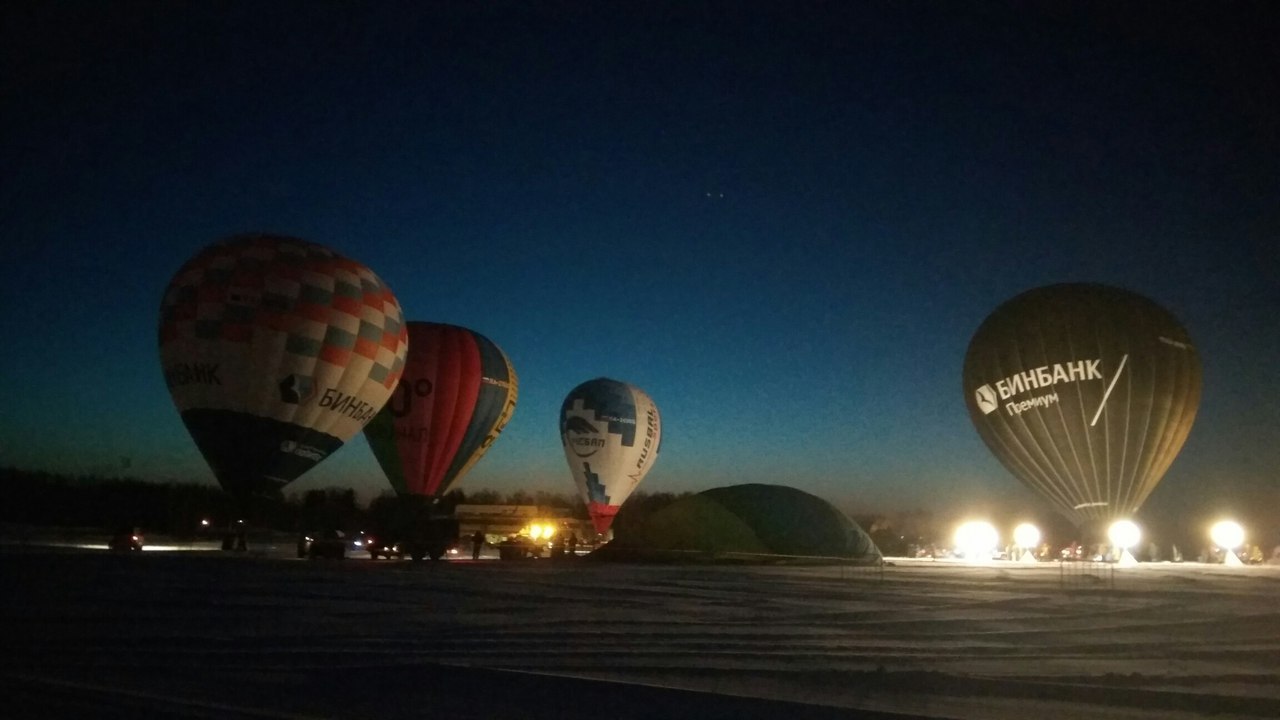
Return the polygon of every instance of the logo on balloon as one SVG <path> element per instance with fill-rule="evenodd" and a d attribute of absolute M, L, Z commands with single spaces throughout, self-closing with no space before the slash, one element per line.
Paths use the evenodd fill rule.
<path fill-rule="evenodd" d="M 314 395 L 314 383 L 311 377 L 295 374 L 291 374 L 279 382 L 280 397 L 282 402 L 293 404 L 301 404 L 309 400 Z"/>
<path fill-rule="evenodd" d="M 317 461 L 321 460 L 325 457 L 326 453 L 318 448 L 309 445 L 301 444 L 292 440 L 283 440 L 280 445 L 281 452 Z"/>
<path fill-rule="evenodd" d="M 221 381 L 218 375 L 220 365 L 216 363 L 198 362 L 196 363 L 179 363 L 164 369 L 166 383 L 171 389 L 190 384 L 221 385 Z"/>
<path fill-rule="evenodd" d="M 564 434 L 564 441 L 578 457 L 585 458 L 592 456 L 605 445 L 605 440 L 599 436 L 599 432 L 594 425 L 586 418 L 575 416 L 566 420 Z"/>
<path fill-rule="evenodd" d="M 411 380 L 403 377 L 387 403 L 388 410 L 394 417 L 399 418 L 407 416 L 413 411 L 414 397 L 425 397 L 431 394 L 433 390 L 433 384 L 430 379 L 424 377 Z"/>
<path fill-rule="evenodd" d="M 975 400 L 978 407 L 984 415 L 989 414 L 998 408 L 999 404 L 995 390 L 988 384 L 980 387 L 975 391 Z"/>

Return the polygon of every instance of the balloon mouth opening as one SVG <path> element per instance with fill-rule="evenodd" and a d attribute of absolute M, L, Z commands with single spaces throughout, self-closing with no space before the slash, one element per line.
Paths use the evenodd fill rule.
<path fill-rule="evenodd" d="M 591 502 L 588 506 L 589 514 L 595 529 L 600 535 L 608 532 L 612 522 L 620 507 L 601 503 Z"/>

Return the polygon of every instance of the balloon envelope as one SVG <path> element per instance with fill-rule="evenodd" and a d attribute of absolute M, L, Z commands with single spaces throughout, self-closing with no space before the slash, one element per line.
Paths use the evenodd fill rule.
<path fill-rule="evenodd" d="M 651 468 L 659 451 L 661 436 L 661 420 L 656 406 L 648 395 L 633 385 L 605 378 L 599 378 L 579 385 L 570 392 L 563 403 L 560 415 L 560 432 L 565 454 L 579 492 L 584 501 L 597 532 L 607 532 L 619 508 Z"/>
<path fill-rule="evenodd" d="M 364 429 L 372 451 L 397 492 L 434 498 L 442 496 L 481 458 L 503 429 L 513 413 L 518 393 L 518 379 L 507 356 L 487 337 L 468 329 L 451 325 L 422 322 L 408 322 L 410 346 L 403 375 L 390 401 Z"/>
<path fill-rule="evenodd" d="M 1061 284 L 1030 290 L 1000 305 L 981 325 L 970 342 L 964 363 L 963 387 L 970 418 L 993 454 L 1021 481 L 1053 502 L 1063 513 L 1079 523 L 1125 517 L 1136 511 L 1161 479 L 1185 441 L 1195 417 L 1201 393 L 1201 370 L 1198 355 L 1184 327 L 1167 311 L 1147 298 L 1124 290 L 1096 284 Z"/>
<path fill-rule="evenodd" d="M 159 349 L 166 382 L 185 425 L 225 491 L 242 501 L 251 493 L 279 489 L 327 457 L 362 428 L 386 402 L 403 369 L 407 344 L 400 306 L 394 295 L 370 269 L 323 247 L 299 239 L 264 235 L 237 236 L 203 249 L 176 273 L 163 295 L 159 332 Z"/>

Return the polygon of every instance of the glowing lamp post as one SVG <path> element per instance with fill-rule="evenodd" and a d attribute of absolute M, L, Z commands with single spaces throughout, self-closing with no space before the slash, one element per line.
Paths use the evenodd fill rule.
<path fill-rule="evenodd" d="M 1039 544 L 1041 539 L 1041 532 L 1036 526 L 1029 523 L 1022 523 L 1016 527 L 1013 534 L 1015 546 L 1021 550 L 1019 561 L 1032 563 L 1036 562 L 1034 550 Z"/>
<path fill-rule="evenodd" d="M 1235 566 L 1244 565 L 1233 549 L 1244 543 L 1244 531 L 1241 525 L 1233 521 L 1225 520 L 1214 524 L 1210 531 L 1210 536 L 1215 545 L 1225 550 L 1224 564 Z"/>
<path fill-rule="evenodd" d="M 1141 532 L 1138 526 L 1128 519 L 1115 521 L 1108 530 L 1108 537 L 1113 546 L 1122 550 L 1117 564 L 1128 566 L 1136 565 L 1137 562 L 1130 550 L 1137 545 L 1141 538 Z"/>
<path fill-rule="evenodd" d="M 962 553 L 966 560 L 975 561 L 989 561 L 999 542 L 998 532 L 991 523 L 980 521 L 972 521 L 961 524 L 957 529 L 955 535 L 955 545 Z"/>

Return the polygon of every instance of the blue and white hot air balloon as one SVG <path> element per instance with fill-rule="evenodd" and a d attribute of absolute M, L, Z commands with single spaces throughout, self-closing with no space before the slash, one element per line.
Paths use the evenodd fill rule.
<path fill-rule="evenodd" d="M 568 394 L 562 406 L 559 425 L 563 447 L 576 486 L 587 507 L 595 528 L 601 534 L 606 533 L 620 507 L 650 470 L 659 452 L 661 436 L 661 421 L 657 407 L 645 392 L 630 384 L 606 378 L 598 378 L 579 385 Z"/>

